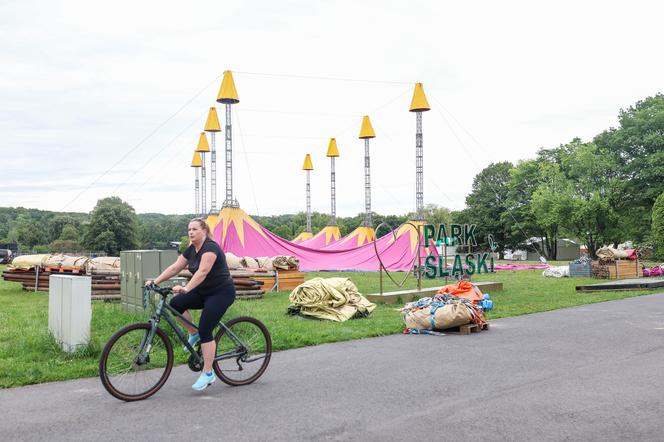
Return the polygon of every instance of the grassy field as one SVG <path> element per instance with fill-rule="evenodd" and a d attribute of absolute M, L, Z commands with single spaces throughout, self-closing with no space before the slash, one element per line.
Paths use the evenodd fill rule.
<path fill-rule="evenodd" d="M 147 320 L 147 315 L 131 314 L 122 311 L 119 304 L 93 301 L 92 332 L 90 345 L 73 354 L 62 353 L 48 333 L 48 294 L 43 292 L 24 292 L 20 284 L 0 280 L 0 388 L 98 375 L 97 364 L 101 349 L 112 333 L 128 323 Z M 400 333 L 404 326 L 396 305 L 379 305 L 370 317 L 339 323 L 304 319 L 286 314 L 289 292 L 268 293 L 263 300 L 237 300 L 225 317 L 229 318 L 240 315 L 250 315 L 258 318 L 266 324 L 272 336 L 275 351 L 324 343 Z M 598 280 L 575 278 L 543 278 L 541 270 L 501 271 L 495 274 L 474 276 L 475 281 L 498 281 L 504 284 L 503 292 L 491 293 L 495 309 L 488 314 L 489 319 L 513 316 L 647 294 L 655 291 L 601 292 L 582 294 L 575 292 L 575 286 L 581 283 L 592 283 Z M 349 277 L 363 294 L 378 293 L 378 273 L 344 272 L 310 272 L 305 278 L 341 276 Z M 384 276 L 384 291 L 400 290 Z M 423 286 L 442 286 L 444 280 L 423 280 Z M 177 363 L 186 363 L 186 354 L 181 350 L 176 350 Z M 416 282 L 411 276 L 404 288 L 416 288 Z M 404 274 L 397 274 L 400 281 Z"/>

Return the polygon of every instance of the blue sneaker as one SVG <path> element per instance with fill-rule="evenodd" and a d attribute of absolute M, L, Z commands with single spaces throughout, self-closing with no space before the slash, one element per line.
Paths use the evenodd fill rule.
<path fill-rule="evenodd" d="M 216 379 L 215 373 L 211 372 L 208 373 L 202 372 L 198 379 L 192 386 L 193 390 L 201 391 L 203 390 L 213 383 Z"/>
<path fill-rule="evenodd" d="M 190 334 L 188 338 L 188 343 L 193 347 L 194 347 L 199 343 L 200 339 L 199 333 L 197 331 L 196 333 L 192 335 Z M 185 346 L 183 346 L 183 350 L 188 352 L 190 350 Z"/>

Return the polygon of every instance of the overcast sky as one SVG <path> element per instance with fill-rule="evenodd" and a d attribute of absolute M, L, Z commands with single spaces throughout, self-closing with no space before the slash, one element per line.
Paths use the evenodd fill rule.
<path fill-rule="evenodd" d="M 242 208 L 251 214 L 270 215 L 305 211 L 305 173 L 301 169 L 306 152 L 312 154 L 312 210 L 330 213 L 330 161 L 325 156 L 330 136 L 337 139 L 340 156 L 337 160 L 337 215 L 352 216 L 364 211 L 364 143 L 358 137 L 362 116 L 368 113 L 378 136 L 371 140 L 372 210 L 382 214 L 406 214 L 415 208 L 415 115 L 408 111 L 415 82 L 422 82 L 432 110 L 423 114 L 424 152 L 424 202 L 461 210 L 475 175 L 492 162 L 532 159 L 540 147 L 553 148 L 578 136 L 585 141 L 616 124 L 619 110 L 664 90 L 661 27 L 664 5 L 655 1 L 425 1 L 269 1 L 127 2 L 0 0 L 0 206 L 18 206 L 59 211 L 91 212 L 98 199 L 116 194 L 140 212 L 193 213 L 194 171 L 189 164 L 210 107 L 216 104 L 223 127 L 224 107 L 215 102 L 224 69 L 233 71 L 240 102 L 233 106 L 234 190 Z M 222 133 L 217 136 L 219 206 L 225 190 Z"/>

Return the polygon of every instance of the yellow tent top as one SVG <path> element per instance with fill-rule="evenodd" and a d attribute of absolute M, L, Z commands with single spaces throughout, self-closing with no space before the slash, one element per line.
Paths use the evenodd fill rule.
<path fill-rule="evenodd" d="M 375 138 L 376 136 L 370 121 L 369 116 L 364 116 L 363 119 L 360 133 L 359 138 L 362 139 Z"/>
<path fill-rule="evenodd" d="M 196 151 L 197 152 L 205 153 L 206 152 L 210 152 L 210 150 L 209 146 L 205 132 L 201 132 L 199 139 L 198 145 Z"/>
<path fill-rule="evenodd" d="M 302 168 L 302 170 L 313 170 L 313 167 L 312 162 L 310 156 L 310 154 L 306 154 L 304 162 Z"/>
<path fill-rule="evenodd" d="M 327 157 L 338 157 L 339 155 L 336 140 L 335 138 L 331 138 L 330 141 L 327 152 Z"/>
<path fill-rule="evenodd" d="M 231 71 L 227 70 L 224 74 L 221 86 L 219 91 L 218 96 L 216 101 L 221 103 L 228 104 L 234 104 L 239 102 L 238 96 Z"/>
<path fill-rule="evenodd" d="M 422 83 L 416 83 L 410 107 L 410 112 L 429 111 L 430 107 L 424 92 Z"/>
<path fill-rule="evenodd" d="M 195 151 L 194 154 L 191 164 L 191 167 L 202 167 L 202 161 L 199 152 Z"/>
<path fill-rule="evenodd" d="M 220 124 L 218 119 L 217 112 L 215 107 L 210 107 L 208 117 L 205 126 L 205 131 L 210 132 L 221 132 Z"/>

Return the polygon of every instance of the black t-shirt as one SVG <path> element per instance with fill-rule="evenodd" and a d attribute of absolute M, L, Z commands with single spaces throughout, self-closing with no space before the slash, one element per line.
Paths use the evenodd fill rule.
<path fill-rule="evenodd" d="M 228 283 L 232 283 L 232 279 L 229 271 L 224 253 L 216 242 L 210 239 L 206 239 L 197 253 L 193 244 L 188 247 L 183 254 L 188 263 L 188 269 L 193 275 L 198 271 L 202 255 L 207 252 L 211 252 L 216 255 L 216 259 L 210 271 L 204 280 L 197 288 L 203 292 L 210 292 L 215 291 Z"/>

